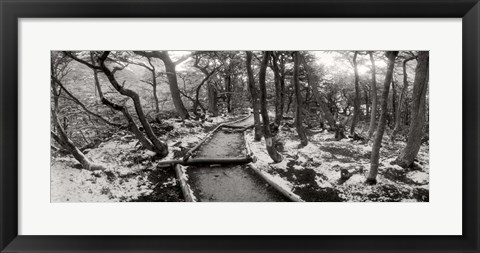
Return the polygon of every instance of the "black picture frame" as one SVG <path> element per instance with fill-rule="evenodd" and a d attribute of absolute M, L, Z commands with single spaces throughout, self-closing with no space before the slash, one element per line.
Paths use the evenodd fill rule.
<path fill-rule="evenodd" d="M 0 153 L 1 201 L 0 246 L 1 252 L 137 252 L 229 252 L 358 252 L 479 252 L 479 180 L 478 153 L 479 91 L 480 31 L 479 27 L 480 5 L 477 0 L 256 0 L 147 0 L 139 1 L 131 0 L 109 1 L 75 0 L 69 1 L 47 0 L 0 0 L 1 22 L 1 75 L 0 98 L 1 103 L 0 120 Z M 463 126 L 463 236 L 457 236 L 26 236 L 18 235 L 18 102 L 18 18 L 66 18 L 128 18 L 169 17 L 181 18 L 196 17 L 231 17 L 254 18 L 296 17 L 325 18 L 329 17 L 344 18 L 462 18 L 463 62 L 462 106 Z M 43 214 L 37 214 L 40 220 Z"/>

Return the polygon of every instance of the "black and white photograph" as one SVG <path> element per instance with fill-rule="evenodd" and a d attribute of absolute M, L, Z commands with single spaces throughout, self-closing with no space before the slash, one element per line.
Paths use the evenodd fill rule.
<path fill-rule="evenodd" d="M 400 51 L 359 50 L 319 51 L 173 51 L 157 50 L 135 51 L 50 51 L 50 202 L 359 202 L 429 202 L 429 51 L 406 50 Z"/>

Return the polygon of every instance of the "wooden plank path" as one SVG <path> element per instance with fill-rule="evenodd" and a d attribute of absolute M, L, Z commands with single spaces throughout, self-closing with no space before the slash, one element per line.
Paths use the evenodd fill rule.
<path fill-rule="evenodd" d="M 244 202 L 276 202 L 291 201 L 283 192 L 279 191 L 261 176 L 247 164 L 253 162 L 253 155 L 246 142 L 245 135 L 245 130 L 253 126 L 254 123 L 252 114 L 239 120 L 229 123 L 221 124 L 210 133 L 184 156 L 182 160 L 172 161 L 165 161 L 165 163 L 170 163 L 175 164 L 177 175 L 181 180 L 180 184 L 185 197 L 186 201 L 199 201 Z M 181 167 L 180 164 L 188 167 Z"/>

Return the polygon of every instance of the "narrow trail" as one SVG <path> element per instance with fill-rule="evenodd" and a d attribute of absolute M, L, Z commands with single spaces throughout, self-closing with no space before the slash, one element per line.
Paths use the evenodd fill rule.
<path fill-rule="evenodd" d="M 198 201 L 205 202 L 210 201 L 233 202 L 281 202 L 289 200 L 266 182 L 245 164 L 208 164 L 204 165 L 192 165 L 187 168 L 186 172 L 189 178 L 188 183 Z M 211 135 L 209 140 L 202 144 L 192 155 L 192 159 L 221 158 L 247 158 L 248 156 L 244 136 L 244 132 L 248 127 L 254 125 L 253 116 L 249 116 L 248 118 L 219 128 Z"/>

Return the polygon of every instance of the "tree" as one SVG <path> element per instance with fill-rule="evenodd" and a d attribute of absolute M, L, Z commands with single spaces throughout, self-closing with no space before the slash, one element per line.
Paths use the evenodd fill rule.
<path fill-rule="evenodd" d="M 352 123 L 350 130 L 350 134 L 354 136 L 356 126 L 358 122 L 360 114 L 360 94 L 359 81 L 358 66 L 357 61 L 358 51 L 355 51 L 354 54 L 353 59 L 353 63 L 355 79 L 354 84 L 355 82 L 355 90 L 354 109 Z"/>
<path fill-rule="evenodd" d="M 274 121 L 277 126 L 280 126 L 283 116 L 283 104 L 284 102 L 282 96 L 283 91 L 284 87 L 284 79 L 283 82 L 283 88 L 282 85 L 282 77 L 280 73 L 280 68 L 278 62 L 278 52 L 273 52 L 272 55 L 271 63 L 271 68 L 274 73 L 275 93 L 275 119 Z"/>
<path fill-rule="evenodd" d="M 263 54 L 263 58 L 261 62 L 259 74 L 260 98 L 260 104 L 263 123 L 263 132 L 265 140 L 266 146 L 267 151 L 269 155 L 275 163 L 281 162 L 283 160 L 282 156 L 278 152 L 273 144 L 272 135 L 270 129 L 269 119 L 267 107 L 267 92 L 265 79 L 266 75 L 266 70 L 268 62 L 270 55 L 270 51 L 265 51 Z"/>
<path fill-rule="evenodd" d="M 159 123 L 161 122 L 160 118 L 160 114 L 159 101 L 157 93 L 157 76 L 158 74 L 156 70 L 155 66 L 152 62 L 152 61 L 151 57 L 147 56 L 144 57 L 147 59 L 149 65 L 143 64 L 145 63 L 139 62 L 127 61 L 127 63 L 130 63 L 143 67 L 149 71 L 151 76 L 151 80 L 140 80 L 143 82 L 148 84 L 153 87 L 152 88 L 152 92 L 154 100 L 155 116 L 155 120 Z"/>
<path fill-rule="evenodd" d="M 212 114 L 214 116 L 218 116 L 218 93 L 217 88 L 215 84 L 215 82 L 212 82 L 208 84 L 208 109 Z"/>
<path fill-rule="evenodd" d="M 160 59 L 164 64 L 167 77 L 174 106 L 179 116 L 183 119 L 189 119 L 189 114 L 182 101 L 180 91 L 178 87 L 178 83 L 176 69 L 176 65 L 186 60 L 190 56 L 185 56 L 174 62 L 170 57 L 167 51 L 152 51 L 148 52 L 142 51 L 134 51 L 134 53 L 147 57 L 156 58 Z"/>
<path fill-rule="evenodd" d="M 416 57 L 415 55 L 405 59 L 402 64 L 403 68 L 403 86 L 398 103 L 398 107 L 397 107 L 395 120 L 394 129 L 391 135 L 391 141 L 395 140 L 396 135 L 400 129 L 400 116 L 404 102 L 406 99 L 409 83 L 408 81 L 407 66 L 408 61 L 410 61 L 417 58 Z"/>
<path fill-rule="evenodd" d="M 111 70 L 106 65 L 106 61 L 110 54 L 110 51 L 104 51 L 103 53 L 90 63 L 79 58 L 70 52 L 64 52 L 73 59 L 82 64 L 89 67 L 95 71 L 102 71 L 105 75 L 113 87 L 121 94 L 130 98 L 133 103 L 135 111 L 149 141 L 152 146 L 150 148 L 161 158 L 165 157 L 168 153 L 168 148 L 167 144 L 159 140 L 154 133 L 146 117 L 142 107 L 139 95 L 134 91 L 124 87 L 124 84 L 120 84 L 115 77 L 115 72 L 121 70 L 126 66 L 119 67 L 115 67 Z M 127 109 L 121 106 L 113 109 L 120 111 L 126 116 L 130 126 L 132 126 L 133 119 L 129 119 L 129 114 Z M 102 102 L 108 105 L 108 100 L 104 98 Z M 141 137 L 139 140 L 148 147 L 148 143 L 143 143 Z M 108 106 L 115 107 L 113 103 Z M 138 131 L 134 130 L 134 134 Z M 98 65 L 94 64 L 98 62 Z"/>
<path fill-rule="evenodd" d="M 345 129 L 343 124 L 337 123 L 334 117 L 329 109 L 320 92 L 318 81 L 318 78 L 314 75 L 314 71 L 312 67 L 308 64 L 304 56 L 300 54 L 303 65 L 306 70 L 308 83 L 312 90 L 315 99 L 320 109 L 321 117 L 327 121 L 331 129 L 335 130 L 335 139 L 338 140 L 345 138 Z"/>
<path fill-rule="evenodd" d="M 370 163 L 370 169 L 367 177 L 366 184 L 376 184 L 376 178 L 378 171 L 380 150 L 386 123 L 387 112 L 388 108 L 388 97 L 390 85 L 392 81 L 393 71 L 394 67 L 395 59 L 398 54 L 398 51 L 387 51 L 386 54 L 387 60 L 388 58 L 387 70 L 384 81 L 384 89 L 382 95 L 381 112 L 379 122 L 376 131 L 374 141 L 372 148 Z"/>
<path fill-rule="evenodd" d="M 395 162 L 400 166 L 406 168 L 412 166 L 420 148 L 422 140 L 426 114 L 426 92 L 428 87 L 429 71 L 429 51 L 419 51 L 417 58 L 417 64 L 415 72 L 415 77 L 413 86 L 413 90 L 411 110 L 411 123 L 407 140 L 407 144 Z"/>
<path fill-rule="evenodd" d="M 62 126 L 59 121 L 58 116 L 58 105 L 59 97 L 63 88 L 59 89 L 58 90 L 57 85 L 61 85 L 61 80 L 67 73 L 66 67 L 70 61 L 66 61 L 64 57 L 55 55 L 52 55 L 51 70 L 51 89 L 54 100 L 54 105 L 51 110 L 51 118 L 53 122 L 53 127 L 51 131 L 51 136 L 59 145 L 76 159 L 81 165 L 83 169 L 92 171 L 99 170 L 106 170 L 105 166 L 94 163 L 84 155 L 70 139 Z"/>
<path fill-rule="evenodd" d="M 258 98 L 257 94 L 258 92 L 257 88 L 255 86 L 255 81 L 252 68 L 251 66 L 252 58 L 252 52 L 250 51 L 246 51 L 246 66 L 248 78 L 248 87 L 250 92 L 252 104 L 253 113 L 254 117 L 254 140 L 256 141 L 260 141 L 261 139 L 261 125 L 259 113 Z"/>
<path fill-rule="evenodd" d="M 212 64 L 207 59 L 203 64 L 205 65 L 201 66 L 202 62 L 202 55 L 196 53 L 195 57 L 195 61 L 193 66 L 199 70 L 203 73 L 204 77 L 197 86 L 195 90 L 195 98 L 194 102 L 193 109 L 194 112 L 197 117 L 199 116 L 197 110 L 197 109 L 200 105 L 203 111 L 204 109 L 199 100 L 200 90 L 204 84 L 208 81 L 217 70 L 218 68 L 214 63 Z M 208 67 L 212 67 L 211 71 Z"/>
<path fill-rule="evenodd" d="M 303 107 L 303 100 L 300 88 L 299 73 L 300 58 L 300 54 L 298 51 L 292 53 L 293 58 L 294 58 L 293 81 L 296 98 L 296 117 L 295 121 L 297 132 L 301 142 L 300 145 L 302 147 L 307 145 L 308 144 L 308 140 L 303 125 L 303 112 L 304 108 Z"/>
<path fill-rule="evenodd" d="M 369 54 L 371 65 L 372 78 L 370 91 L 371 95 L 371 99 L 372 103 L 370 115 L 370 121 L 368 133 L 368 137 L 366 138 L 370 139 L 373 135 L 375 128 L 376 117 L 377 111 L 377 100 L 376 79 L 376 70 L 375 61 L 373 57 L 373 54 L 370 50 Z"/>
<path fill-rule="evenodd" d="M 68 137 L 65 131 L 61 125 L 58 120 L 57 112 L 53 110 L 51 112 L 52 119 L 56 129 L 57 133 L 51 131 L 51 136 L 61 147 L 69 152 L 81 165 L 83 169 L 92 171 L 99 170 L 106 170 L 105 166 L 94 163 L 83 154 Z"/>

